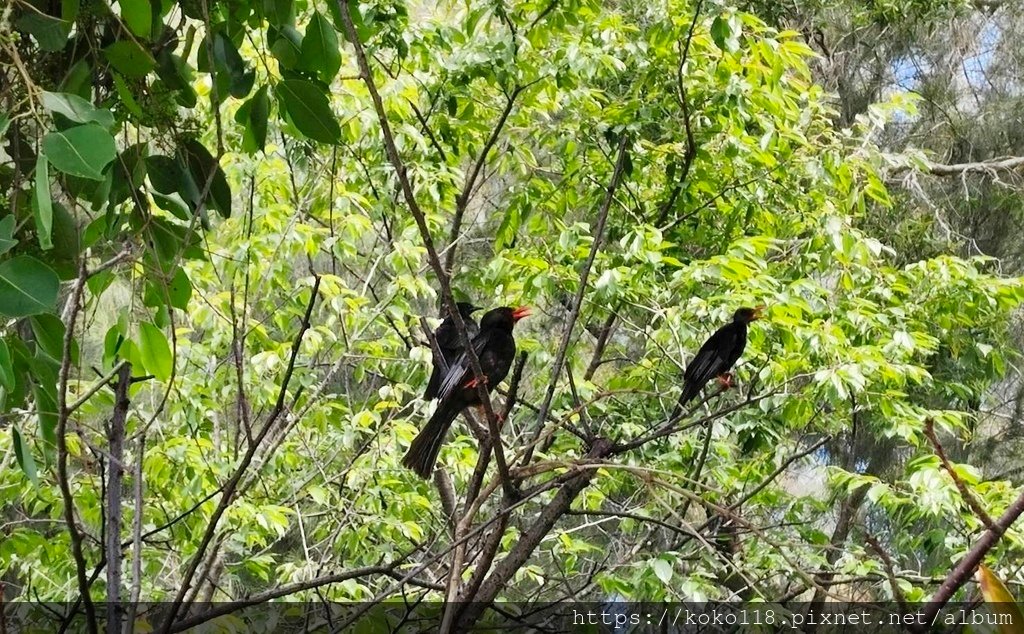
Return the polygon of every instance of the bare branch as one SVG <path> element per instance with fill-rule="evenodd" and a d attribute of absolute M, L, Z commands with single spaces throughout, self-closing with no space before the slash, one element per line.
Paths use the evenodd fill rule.
<path fill-rule="evenodd" d="M 57 393 L 58 417 L 56 435 L 58 457 L 57 472 L 58 482 L 64 504 L 64 515 L 71 543 L 79 592 L 86 611 L 88 630 L 90 634 L 97 634 L 98 630 L 95 608 L 91 598 L 86 570 L 86 564 L 82 545 L 83 537 L 76 524 L 74 500 L 70 485 L 68 473 L 67 425 L 71 412 L 67 402 L 67 390 L 72 360 L 72 345 L 74 341 L 75 327 L 87 278 L 84 257 L 80 267 L 80 275 L 73 286 L 68 302 L 67 315 Z"/>
<path fill-rule="evenodd" d="M 930 175 L 943 177 L 960 176 L 969 173 L 986 173 L 993 174 L 999 172 L 1009 172 L 1018 170 L 1024 167 L 1024 157 L 1007 157 L 993 160 L 952 164 L 944 164 L 925 161 L 922 171 Z M 910 164 L 901 164 L 890 169 L 889 174 L 893 175 L 914 170 L 914 166 Z"/>
<path fill-rule="evenodd" d="M 121 529 L 124 447 L 125 429 L 129 406 L 128 390 L 131 384 L 131 363 L 121 364 L 115 389 L 115 402 L 108 433 L 110 455 L 105 519 L 106 523 L 105 546 L 108 563 L 106 572 L 107 634 L 118 634 L 121 630 L 120 601 L 122 560 L 119 540 Z"/>

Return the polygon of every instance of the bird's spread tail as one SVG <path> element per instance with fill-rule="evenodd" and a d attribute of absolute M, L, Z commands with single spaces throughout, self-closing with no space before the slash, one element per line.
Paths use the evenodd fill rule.
<path fill-rule="evenodd" d="M 424 427 L 412 442 L 409 449 L 403 459 L 402 464 L 424 479 L 429 478 L 432 472 L 447 432 L 458 413 L 450 404 L 442 402 Z"/>

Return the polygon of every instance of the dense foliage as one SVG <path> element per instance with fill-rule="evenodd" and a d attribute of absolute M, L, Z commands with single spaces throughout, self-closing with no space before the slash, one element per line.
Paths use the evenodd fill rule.
<path fill-rule="evenodd" d="M 961 257 L 928 241 L 926 258 L 902 230 L 903 196 L 890 197 L 881 169 L 893 162 L 873 144 L 893 117 L 915 117 L 914 103 L 901 94 L 845 121 L 811 73 L 812 52 L 801 36 L 724 5 L 679 2 L 469 2 L 456 3 L 118 0 L 118 4 L 18 0 L 3 7 L 0 184 L 1 427 L 0 454 L 0 566 L 7 598 L 74 601 L 86 587 L 90 599 L 227 600 L 247 596 L 365 600 L 424 593 L 432 599 L 629 598 L 644 600 L 887 598 L 925 600 L 986 527 L 977 505 L 996 518 L 1019 494 L 1013 484 L 967 462 L 945 469 L 940 445 L 991 435 L 976 415 L 1015 360 L 1006 344 L 1024 286 L 985 257 Z M 501 475 L 470 425 L 456 424 L 431 483 L 400 467 L 399 458 L 432 407 L 418 398 L 430 373 L 429 333 L 443 299 L 439 268 L 459 295 L 485 306 L 529 304 L 536 309 L 516 330 L 525 365 L 492 399 L 497 411 L 516 398 L 500 437 L 518 495 L 505 494 Z M 687 358 L 738 306 L 767 304 L 767 318 L 754 324 L 734 390 L 710 396 L 679 417 L 673 411 Z M 990 554 L 991 566 L 1013 581 L 1024 534 L 1013 527 Z"/>

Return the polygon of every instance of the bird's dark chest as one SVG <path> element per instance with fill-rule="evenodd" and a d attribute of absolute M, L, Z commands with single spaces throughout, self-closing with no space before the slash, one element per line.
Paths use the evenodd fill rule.
<path fill-rule="evenodd" d="M 481 368 L 486 376 L 492 389 L 506 377 L 516 353 L 516 346 L 514 338 L 511 333 L 496 333 L 490 340 L 480 355 Z"/>

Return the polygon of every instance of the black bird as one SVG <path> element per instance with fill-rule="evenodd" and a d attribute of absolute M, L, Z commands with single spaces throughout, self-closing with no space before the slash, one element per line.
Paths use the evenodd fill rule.
<path fill-rule="evenodd" d="M 449 428 L 460 412 L 466 407 L 481 404 L 476 380 L 464 349 L 453 362 L 441 380 L 437 396 L 439 400 L 437 408 L 425 426 L 415 438 L 401 463 L 423 478 L 428 478 L 433 470 L 439 451 Z M 471 343 L 479 359 L 488 392 L 493 390 L 507 375 L 516 353 L 516 345 L 512 332 L 516 322 L 530 314 L 526 306 L 517 308 L 505 307 L 493 309 L 484 314 L 480 321 L 480 330 Z"/>
<path fill-rule="evenodd" d="M 464 349 L 456 329 L 454 320 L 448 314 L 433 333 L 443 360 L 443 364 L 435 355 L 432 372 L 423 397 L 426 401 L 436 398 L 442 377 L 447 369 Z M 478 325 L 471 317 L 472 313 L 481 309 L 468 302 L 457 302 L 456 306 L 465 324 L 468 335 L 471 341 L 479 331 Z"/>
<path fill-rule="evenodd" d="M 760 318 L 763 305 L 755 308 L 742 307 L 734 312 L 732 321 L 720 328 L 704 343 L 685 370 L 683 390 L 679 402 L 680 407 L 696 397 L 702 389 L 711 379 L 718 377 L 725 387 L 731 386 L 731 375 L 729 371 L 740 357 L 746 345 L 748 324 Z"/>

